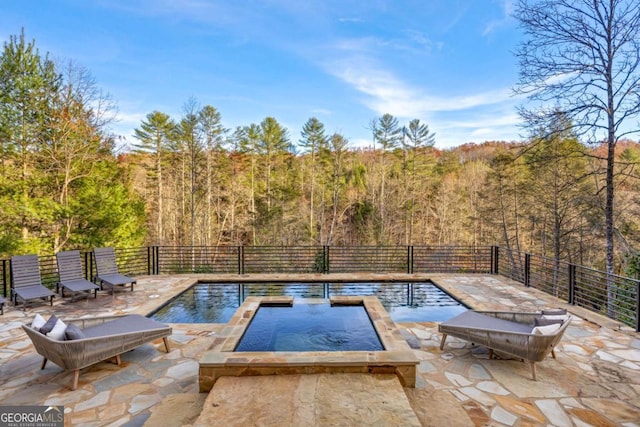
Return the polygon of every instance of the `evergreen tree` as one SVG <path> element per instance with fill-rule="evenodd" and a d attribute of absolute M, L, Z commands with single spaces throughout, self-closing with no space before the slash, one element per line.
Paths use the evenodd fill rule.
<path fill-rule="evenodd" d="M 388 169 L 386 154 L 388 151 L 392 150 L 398 146 L 402 138 L 403 129 L 399 126 L 397 118 L 390 114 L 384 114 L 383 116 L 373 121 L 371 126 L 374 142 L 381 145 L 380 159 L 379 168 L 380 178 L 378 200 L 378 224 L 376 232 L 376 244 L 383 244 L 389 238 L 386 234 L 387 219 L 386 210 L 386 203 L 388 196 L 386 189 Z"/>
<path fill-rule="evenodd" d="M 9 216 L 2 218 L 2 226 L 11 236 L 19 227 L 20 245 L 24 251 L 39 251 L 38 232 L 44 212 L 39 211 L 38 207 L 46 197 L 37 184 L 41 176 L 34 171 L 34 153 L 38 148 L 40 141 L 46 140 L 50 127 L 52 97 L 59 91 L 61 77 L 55 70 L 54 64 L 47 55 L 41 56 L 33 41 L 26 43 L 24 29 L 20 36 L 10 36 L 9 42 L 5 42 L 0 61 L 0 155 L 2 159 L 2 182 L 4 190 L 2 195 L 11 206 L 6 212 Z"/>
<path fill-rule="evenodd" d="M 314 203 L 315 199 L 317 175 L 317 168 L 316 161 L 319 151 L 326 150 L 327 144 L 327 138 L 325 134 L 324 125 L 317 118 L 312 117 L 305 123 L 301 132 L 302 139 L 300 140 L 300 144 L 310 156 L 309 167 L 310 171 L 309 198 L 309 221 L 308 225 L 309 233 L 309 241 L 311 244 L 315 243 L 315 237 L 317 233 L 316 226 L 314 220 L 314 212 L 316 208 Z"/>
<path fill-rule="evenodd" d="M 206 181 L 204 185 L 205 208 L 203 213 L 204 233 L 202 244 L 213 244 L 214 225 L 218 230 L 218 237 L 215 242 L 219 242 L 223 231 L 222 226 L 224 214 L 222 205 L 228 182 L 230 171 L 226 165 L 224 149 L 225 137 L 228 130 L 223 127 L 220 113 L 215 107 L 208 105 L 200 110 L 198 114 L 199 127 L 202 135 L 206 159 L 205 173 Z"/>
<path fill-rule="evenodd" d="M 405 165 L 403 169 L 407 176 L 404 187 L 408 195 L 407 202 L 408 217 L 405 223 L 405 243 L 408 245 L 413 243 L 416 201 L 416 188 L 418 184 L 418 171 L 424 172 L 424 162 L 419 161 L 420 150 L 432 147 L 435 143 L 435 134 L 431 133 L 427 124 L 422 124 L 418 118 L 410 121 L 408 127 L 403 127 L 402 132 L 403 136 L 402 141 L 405 157 Z"/>
<path fill-rule="evenodd" d="M 175 133 L 176 125 L 167 114 L 158 111 L 154 111 L 146 115 L 146 120 L 141 123 L 140 127 L 134 130 L 134 136 L 140 142 L 134 145 L 134 150 L 144 157 L 151 156 L 153 161 L 147 168 L 147 184 L 150 188 L 152 196 L 148 198 L 149 204 L 149 225 L 153 232 L 150 237 L 152 242 L 156 244 L 163 244 L 166 238 L 165 233 L 165 181 L 164 170 L 170 145 Z"/>

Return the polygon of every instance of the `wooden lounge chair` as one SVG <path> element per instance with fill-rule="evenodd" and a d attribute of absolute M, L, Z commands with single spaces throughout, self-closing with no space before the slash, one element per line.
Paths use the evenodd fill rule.
<path fill-rule="evenodd" d="M 82 319 L 72 319 L 63 321 L 68 327 L 72 324 L 81 330 L 81 336 L 70 340 L 67 333 L 67 340 L 57 340 L 43 334 L 29 325 L 22 325 L 24 330 L 32 341 L 37 353 L 44 357 L 41 369 L 45 368 L 46 362 L 50 360 L 65 370 L 70 370 L 74 371 L 72 390 L 76 390 L 81 369 L 111 358 L 115 358 L 115 362 L 120 365 L 120 355 L 148 342 L 163 338 L 166 352 L 170 351 L 167 338 L 172 332 L 172 328 L 164 324 L 137 314 L 132 315 L 98 317 Z"/>
<path fill-rule="evenodd" d="M 63 298 L 65 289 L 71 293 L 72 297 L 72 301 L 74 301 L 75 295 L 79 293 L 86 292 L 88 297 L 93 290 L 94 297 L 97 297 L 97 291 L 100 287 L 86 279 L 83 276 L 80 252 L 77 250 L 58 252 L 56 255 L 59 277 L 59 281 L 57 285 L 57 289 Z"/>
<path fill-rule="evenodd" d="M 493 352 L 496 351 L 520 358 L 529 362 L 533 379 L 536 380 L 536 370 L 535 363 L 544 360 L 550 352 L 555 359 L 554 348 L 560 340 L 573 317 L 567 314 L 562 323 L 549 328 L 553 330 L 548 333 L 540 333 L 545 327 L 534 328 L 534 319 L 543 317 L 542 313 L 535 313 L 474 311 L 470 310 L 438 325 L 438 330 L 443 334 L 440 346 L 441 351 L 444 347 L 445 341 L 449 335 L 487 347 L 489 351 L 489 357 L 493 358 Z"/>
<path fill-rule="evenodd" d="M 114 248 L 108 247 L 106 248 L 95 248 L 94 252 L 97 274 L 96 278 L 100 283 L 101 288 L 104 286 L 110 287 L 113 296 L 115 286 L 124 286 L 130 283 L 131 287 L 131 291 L 133 291 L 134 284 L 137 284 L 136 279 L 123 275 L 119 273 L 116 261 Z"/>
<path fill-rule="evenodd" d="M 26 310 L 27 302 L 40 299 L 45 300 L 50 299 L 50 305 L 52 305 L 55 294 L 41 283 L 38 255 L 23 255 L 21 256 L 15 256 L 11 257 L 11 271 L 12 281 L 11 294 L 15 306 L 21 299 L 23 302 L 23 310 Z"/>

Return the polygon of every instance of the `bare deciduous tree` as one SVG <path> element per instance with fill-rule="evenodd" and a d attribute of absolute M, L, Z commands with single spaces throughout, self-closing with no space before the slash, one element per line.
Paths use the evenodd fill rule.
<path fill-rule="evenodd" d="M 574 129 L 580 136 L 589 137 L 590 142 L 606 141 L 608 149 L 606 155 L 605 208 L 606 268 L 609 274 L 614 274 L 614 157 L 616 144 L 621 138 L 640 131 L 638 124 L 630 122 L 640 114 L 640 3 L 636 0 L 519 0 L 514 14 L 525 31 L 525 39 L 517 52 L 520 65 L 520 79 L 516 91 L 527 95 L 532 104 L 520 110 L 523 117 L 533 128 L 539 128 L 552 119 L 557 110 L 562 111 L 574 125 Z M 613 290 L 608 286 L 608 296 L 611 303 Z"/>

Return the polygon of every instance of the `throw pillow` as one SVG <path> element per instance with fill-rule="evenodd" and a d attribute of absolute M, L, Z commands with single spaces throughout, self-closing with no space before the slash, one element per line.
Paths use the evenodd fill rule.
<path fill-rule="evenodd" d="M 55 340 L 64 340 L 65 335 L 66 325 L 63 321 L 58 319 L 55 325 L 51 331 L 47 334 L 48 337 Z"/>
<path fill-rule="evenodd" d="M 32 322 L 31 321 L 31 326 L 33 329 L 38 331 L 45 325 L 46 321 L 40 314 L 36 314 Z"/>
<path fill-rule="evenodd" d="M 74 340 L 86 338 L 86 337 L 82 330 L 74 324 L 69 324 L 66 328 L 65 332 L 65 336 L 66 340 Z"/>
<path fill-rule="evenodd" d="M 51 316 L 47 321 L 40 329 L 39 331 L 43 334 L 47 334 L 52 331 L 58 319 L 55 315 L 51 315 Z"/>
<path fill-rule="evenodd" d="M 532 331 L 532 334 L 537 335 L 551 335 L 555 333 L 560 327 L 560 324 L 553 324 L 551 325 L 534 327 Z"/>

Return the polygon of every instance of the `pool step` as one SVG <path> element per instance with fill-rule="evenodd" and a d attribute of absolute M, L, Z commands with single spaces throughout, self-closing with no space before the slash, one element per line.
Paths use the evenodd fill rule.
<path fill-rule="evenodd" d="M 206 399 L 201 413 L 193 427 L 217 425 L 305 426 L 347 425 L 352 426 L 390 425 L 414 427 L 421 426 L 396 375 L 381 374 L 377 375 L 339 373 L 341 374 L 284 375 L 245 377 L 223 377 L 218 380 Z"/>
<path fill-rule="evenodd" d="M 395 374 L 403 387 L 415 387 L 416 383 L 417 366 L 420 362 L 407 344 L 407 350 L 364 351 L 280 352 L 230 352 L 208 351 L 201 356 L 199 363 L 199 392 L 209 392 L 219 380 L 226 377 L 261 376 L 329 373 L 334 374 L 346 373 L 359 374 Z"/>

